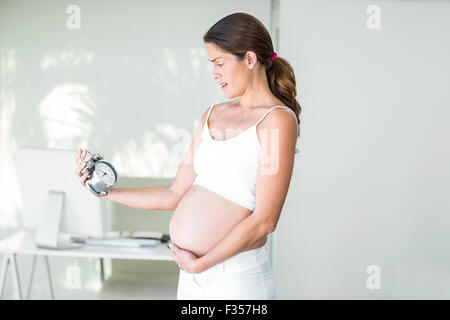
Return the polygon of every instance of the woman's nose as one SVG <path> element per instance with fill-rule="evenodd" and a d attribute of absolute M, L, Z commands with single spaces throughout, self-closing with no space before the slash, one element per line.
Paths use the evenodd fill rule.
<path fill-rule="evenodd" d="M 212 72 L 212 78 L 213 80 L 217 80 L 219 78 L 220 74 L 214 70 Z"/>
<path fill-rule="evenodd" d="M 219 74 L 218 74 L 214 72 L 212 74 L 212 78 L 213 80 L 217 80 L 219 78 Z"/>

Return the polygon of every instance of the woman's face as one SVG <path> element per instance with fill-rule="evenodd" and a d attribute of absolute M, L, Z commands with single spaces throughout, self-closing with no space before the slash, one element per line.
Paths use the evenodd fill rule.
<path fill-rule="evenodd" d="M 208 56 L 208 60 L 212 63 L 212 77 L 218 84 L 224 92 L 228 99 L 243 95 L 248 85 L 251 74 L 251 71 L 248 66 L 245 58 L 243 61 L 238 61 L 236 56 L 226 52 L 213 43 L 207 43 L 205 44 Z"/>

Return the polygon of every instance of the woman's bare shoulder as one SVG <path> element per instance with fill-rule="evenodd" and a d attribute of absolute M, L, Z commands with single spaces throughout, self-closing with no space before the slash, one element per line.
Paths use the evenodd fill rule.
<path fill-rule="evenodd" d="M 222 102 L 214 105 L 214 109 L 221 110 L 225 108 L 233 106 L 233 105 L 232 101 L 224 101 L 226 102 Z"/>
<path fill-rule="evenodd" d="M 222 102 L 214 105 L 212 110 L 211 111 L 210 118 L 214 118 L 215 115 L 220 114 L 228 108 L 234 105 L 229 101 L 225 101 L 227 102 Z"/>

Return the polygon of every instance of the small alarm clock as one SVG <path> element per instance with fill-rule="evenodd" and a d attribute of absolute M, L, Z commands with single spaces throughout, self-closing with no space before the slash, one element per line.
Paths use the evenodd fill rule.
<path fill-rule="evenodd" d="M 116 171 L 112 165 L 108 162 L 100 159 L 104 159 L 103 158 L 102 154 L 93 154 L 88 151 L 84 160 L 86 167 L 82 170 L 81 174 L 89 173 L 89 178 L 85 182 L 85 186 L 93 193 L 98 196 L 106 196 L 112 187 L 116 185 L 118 180 L 118 176 Z"/>

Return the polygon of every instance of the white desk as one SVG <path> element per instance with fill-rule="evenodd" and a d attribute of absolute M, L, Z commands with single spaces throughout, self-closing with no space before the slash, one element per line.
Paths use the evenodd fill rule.
<path fill-rule="evenodd" d="M 20 299 L 23 299 L 21 290 L 16 258 L 17 254 L 34 255 L 33 264 L 30 277 L 30 280 L 27 291 L 27 299 L 29 298 L 37 256 L 44 256 L 52 300 L 54 296 L 51 280 L 50 269 L 47 256 L 81 257 L 86 258 L 101 258 L 122 259 L 153 260 L 174 261 L 171 252 L 166 243 L 162 243 L 154 247 L 143 247 L 139 248 L 121 247 L 89 246 L 86 245 L 81 248 L 62 249 L 56 250 L 37 248 L 34 242 L 35 236 L 35 231 L 24 229 L 1 241 L 0 242 L 0 253 L 3 253 L 2 262 L 0 268 L 0 300 L 3 296 L 3 294 L 8 264 L 12 265 L 12 271 L 14 288 L 18 293 Z"/>

